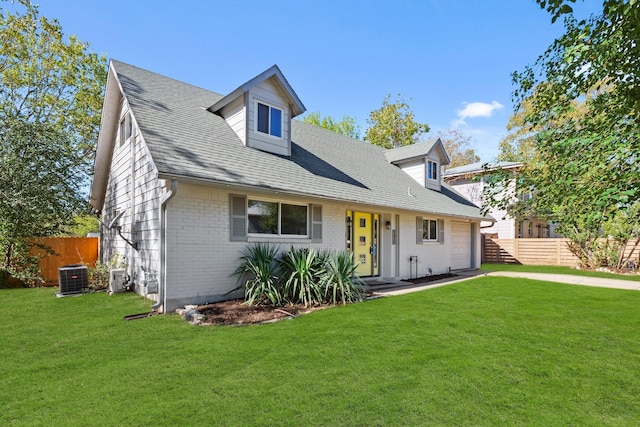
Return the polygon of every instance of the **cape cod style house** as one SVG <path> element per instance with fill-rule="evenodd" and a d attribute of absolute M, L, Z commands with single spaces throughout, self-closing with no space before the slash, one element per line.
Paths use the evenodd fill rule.
<path fill-rule="evenodd" d="M 244 248 L 253 242 L 271 242 L 286 250 L 290 246 L 352 252 L 359 263 L 358 272 L 361 276 L 392 280 L 480 267 L 480 222 L 487 219 L 476 207 L 440 180 L 440 166 L 449 162 L 440 140 L 393 150 L 386 150 L 293 119 L 305 111 L 305 107 L 276 65 L 224 96 L 114 60 L 110 62 L 90 199 L 96 214 L 101 215 L 101 259 L 105 263 L 117 256 L 125 266 L 129 283 L 136 291 L 157 302 L 154 308 L 167 312 L 183 306 L 230 298 L 228 292 L 236 286 L 232 273 Z"/>

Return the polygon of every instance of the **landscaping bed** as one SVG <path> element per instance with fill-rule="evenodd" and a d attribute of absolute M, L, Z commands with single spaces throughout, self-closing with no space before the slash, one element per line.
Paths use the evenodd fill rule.
<path fill-rule="evenodd" d="M 286 318 L 296 317 L 301 314 L 322 308 L 322 306 L 316 307 L 304 307 L 304 305 L 293 305 L 280 308 L 275 308 L 270 306 L 248 305 L 242 300 L 238 299 L 199 306 L 195 309 L 205 317 L 197 323 L 201 325 L 242 325 L 262 323 L 280 320 Z"/>

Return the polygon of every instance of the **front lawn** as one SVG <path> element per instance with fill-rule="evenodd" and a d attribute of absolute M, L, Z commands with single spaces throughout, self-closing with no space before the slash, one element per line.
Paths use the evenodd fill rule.
<path fill-rule="evenodd" d="M 531 265 L 509 264 L 482 264 L 481 270 L 486 271 L 500 271 L 521 272 L 538 273 L 561 274 L 584 276 L 637 281 L 640 281 L 640 274 L 618 274 L 589 270 L 584 270 L 561 266 L 543 266 Z"/>
<path fill-rule="evenodd" d="M 172 314 L 124 322 L 123 316 L 148 311 L 151 303 L 131 294 L 96 294 L 60 299 L 54 297 L 55 289 L 0 290 L 0 321 L 3 327 L 0 349 L 0 424 L 5 425 L 240 425 L 364 425 L 640 425 L 640 317 L 638 292 L 575 286 L 488 276 L 426 291 L 318 311 L 293 320 L 247 327 L 194 327 Z"/>

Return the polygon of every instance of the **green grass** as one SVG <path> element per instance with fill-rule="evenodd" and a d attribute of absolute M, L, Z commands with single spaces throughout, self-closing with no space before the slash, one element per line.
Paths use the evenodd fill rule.
<path fill-rule="evenodd" d="M 0 290 L 0 425 L 114 425 L 222 425 L 226 426 L 319 425 L 377 426 L 458 425 L 640 425 L 640 293 L 489 276 L 426 291 L 318 311 L 290 321 L 247 327 L 194 327 L 172 314 L 124 322 L 123 316 L 147 311 L 151 303 L 131 294 L 94 294 L 71 298 L 55 299 L 53 289 Z"/>
<path fill-rule="evenodd" d="M 542 266 L 530 265 L 508 264 L 482 264 L 481 270 L 486 271 L 502 271 L 523 272 L 538 273 L 563 274 L 583 276 L 594 277 L 598 277 L 636 281 L 640 281 L 640 274 L 616 274 L 604 272 L 581 270 L 573 268 L 561 266 Z"/>

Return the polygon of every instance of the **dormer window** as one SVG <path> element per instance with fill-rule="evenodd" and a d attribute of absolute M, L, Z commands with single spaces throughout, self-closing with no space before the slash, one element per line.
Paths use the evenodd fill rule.
<path fill-rule="evenodd" d="M 436 180 L 438 179 L 438 163 L 430 160 L 428 160 L 427 163 L 427 179 Z"/>
<path fill-rule="evenodd" d="M 260 102 L 257 102 L 257 109 L 256 107 L 257 114 L 256 127 L 257 131 L 263 133 L 280 138 L 282 137 L 282 110 Z"/>

